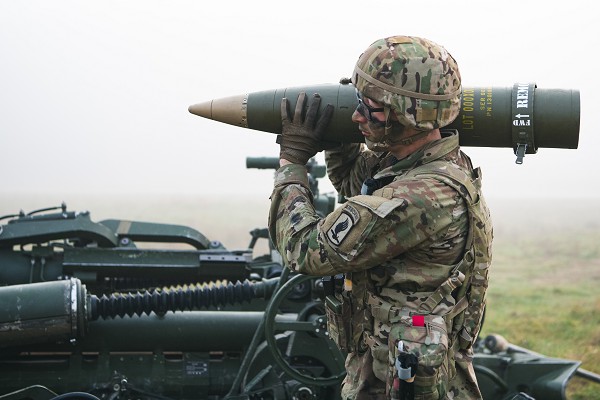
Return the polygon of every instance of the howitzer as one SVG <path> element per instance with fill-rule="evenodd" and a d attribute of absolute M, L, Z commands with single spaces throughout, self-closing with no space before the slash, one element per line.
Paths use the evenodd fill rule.
<path fill-rule="evenodd" d="M 0 218 L 0 400 L 79 398 L 102 399 L 340 399 L 339 385 L 343 375 L 344 356 L 328 337 L 323 305 L 323 287 L 320 278 L 290 274 L 276 253 L 254 257 L 252 248 L 258 239 L 267 238 L 266 229 L 252 229 L 249 249 L 234 251 L 186 226 L 119 220 L 93 221 L 89 213 L 70 212 L 64 204 L 56 209 L 46 209 L 27 214 L 23 212 Z M 511 347 L 490 346 L 489 340 L 481 340 L 476 348 L 475 369 L 486 400 L 512 399 L 521 392 L 538 399 L 563 399 L 565 385 L 572 375 L 579 372 L 579 363 L 520 352 Z M 275 158 L 249 159 L 248 168 L 278 168 Z M 318 194 L 317 180 L 325 171 L 312 161 L 310 171 Z M 334 202 L 321 201 L 323 213 L 328 213 Z M 162 243 L 182 244 L 181 249 L 163 248 Z M 158 248 L 144 248 L 146 242 L 157 244 Z"/>
<path fill-rule="evenodd" d="M 196 399 L 249 398 L 250 394 L 264 398 L 283 399 L 309 394 L 315 398 L 337 398 L 339 382 L 343 374 L 343 356 L 326 337 L 326 324 L 319 301 L 320 281 L 313 279 L 292 283 L 275 304 L 270 300 L 276 288 L 287 281 L 288 273 L 268 256 L 252 257 L 252 245 L 266 233 L 261 228 L 253 231 L 249 249 L 230 251 L 191 228 L 173 225 L 111 220 L 92 222 L 89 212 L 71 213 L 64 204 L 58 208 L 1 217 L 8 223 L 0 226 L 0 283 L 7 286 L 0 287 L 0 399 L 53 398 L 61 394 L 84 393 L 98 398 L 143 399 L 159 398 Z M 144 242 L 185 244 L 185 249 L 141 248 Z M 292 374 L 284 373 L 277 363 L 283 364 Z M 271 321 L 265 321 L 267 305 Z"/>
<path fill-rule="evenodd" d="M 521 84 L 516 82 L 512 88 L 500 87 L 465 87 L 462 92 L 460 114 L 448 128 L 458 130 L 460 144 L 464 146 L 512 148 L 517 156 L 517 163 L 522 163 L 525 154 L 536 153 L 539 147 L 575 149 L 578 145 L 580 118 L 580 106 L 579 91 L 571 90 L 538 88 L 534 83 Z M 321 94 L 321 113 L 327 104 L 334 105 L 334 111 L 326 136 L 327 140 L 338 142 L 360 142 L 364 141 L 356 123 L 352 122 L 351 117 L 358 104 L 355 87 L 346 80 L 342 80 L 340 84 L 311 85 L 262 91 L 212 100 L 189 106 L 189 112 L 210 119 L 245 128 L 274 133 L 281 133 L 280 102 L 285 96 L 290 102 L 290 109 L 294 109 L 299 92 Z"/>

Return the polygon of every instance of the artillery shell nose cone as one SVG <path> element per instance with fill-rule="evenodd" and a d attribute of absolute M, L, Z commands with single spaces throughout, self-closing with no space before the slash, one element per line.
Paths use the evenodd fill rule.
<path fill-rule="evenodd" d="M 196 104 L 189 106 L 188 111 L 193 114 L 206 118 L 212 119 L 212 100 L 210 101 Z"/>
<path fill-rule="evenodd" d="M 190 113 L 206 118 L 233 125 L 247 128 L 247 107 L 248 95 L 246 94 L 216 99 L 207 102 L 191 105 L 188 109 Z"/>

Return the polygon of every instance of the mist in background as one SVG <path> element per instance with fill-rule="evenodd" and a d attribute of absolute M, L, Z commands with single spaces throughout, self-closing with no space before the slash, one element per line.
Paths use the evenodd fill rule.
<path fill-rule="evenodd" d="M 240 199 L 253 197 L 268 200 L 272 184 L 272 171 L 245 170 L 246 156 L 278 156 L 274 135 L 221 124 L 188 113 L 187 106 L 215 98 L 283 87 L 336 82 L 349 76 L 360 53 L 376 39 L 397 34 L 422 36 L 444 45 L 459 63 L 464 86 L 510 87 L 516 82 L 536 82 L 539 88 L 578 89 L 581 93 L 581 124 L 578 150 L 539 149 L 538 154 L 525 156 L 524 165 L 517 165 L 511 149 L 463 148 L 484 172 L 484 191 L 489 199 L 599 199 L 600 191 L 597 158 L 600 141 L 593 118 L 600 112 L 600 80 L 596 71 L 600 32 L 594 1 L 495 1 L 491 2 L 449 1 L 375 3 L 363 1 L 290 2 L 272 1 L 18 1 L 0 0 L 0 215 L 15 211 L 7 200 L 22 195 L 41 207 L 56 205 L 56 198 L 68 199 L 70 195 L 111 197 L 139 196 L 142 202 L 155 196 L 207 196 Z M 321 191 L 332 190 L 325 178 Z"/>

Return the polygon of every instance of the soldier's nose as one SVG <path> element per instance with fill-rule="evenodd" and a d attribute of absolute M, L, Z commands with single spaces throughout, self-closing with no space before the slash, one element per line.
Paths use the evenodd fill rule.
<path fill-rule="evenodd" d="M 366 117 L 361 114 L 358 110 L 357 111 L 356 109 L 352 115 L 352 121 L 356 123 L 363 123 L 367 122 L 367 121 Z"/>

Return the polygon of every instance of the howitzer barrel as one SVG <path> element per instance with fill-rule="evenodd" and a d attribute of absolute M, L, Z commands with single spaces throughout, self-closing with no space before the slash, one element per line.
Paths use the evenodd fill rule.
<path fill-rule="evenodd" d="M 110 322 L 115 332 L 121 327 L 124 331 L 115 337 L 115 345 L 126 342 L 134 344 L 139 342 L 145 347 L 157 342 L 154 331 L 170 331 L 170 326 L 164 322 L 156 322 L 144 337 L 150 337 L 149 341 L 144 342 L 137 338 L 132 342 L 127 342 L 127 331 L 151 320 L 146 318 L 136 319 L 141 317 L 177 311 L 187 313 L 191 310 L 248 302 L 255 298 L 269 298 L 276 286 L 278 278 L 251 283 L 247 281 L 217 285 L 193 286 L 166 288 L 152 292 L 119 294 L 99 297 L 87 293 L 85 286 L 76 278 L 65 280 L 9 286 L 0 288 L 0 348 L 38 343 L 74 342 L 84 338 L 87 334 L 88 323 L 99 319 L 112 320 L 128 316 L 136 321 L 131 325 L 124 323 Z M 234 332 L 234 336 L 238 334 L 237 330 L 248 325 L 245 311 L 236 316 L 234 311 L 223 314 L 205 313 L 197 314 L 192 323 L 196 323 L 194 332 L 186 331 L 182 336 L 174 333 L 170 336 L 188 340 L 193 335 L 204 344 L 213 342 L 208 336 L 214 336 L 219 341 L 230 332 Z M 254 325 L 258 324 L 255 317 L 249 322 Z M 187 317 L 182 317 L 178 324 L 184 323 Z M 164 316 L 156 320 L 163 321 Z M 103 343 L 102 335 L 99 343 Z M 176 330 L 181 329 L 177 324 Z"/>
<path fill-rule="evenodd" d="M 512 88 L 496 87 L 483 87 L 463 88 L 460 114 L 448 128 L 459 130 L 460 145 L 483 147 L 508 147 L 516 150 L 520 145 L 524 153 L 535 153 L 538 147 L 575 149 L 578 145 L 580 118 L 580 99 L 578 90 L 540 89 L 534 84 L 516 84 Z M 321 112 L 328 103 L 335 107 L 328 134 L 328 140 L 346 142 L 362 142 L 364 138 L 351 118 L 358 104 L 354 86 L 350 84 L 324 84 L 299 87 L 285 88 L 256 92 L 208 101 L 190 106 L 189 111 L 196 115 L 233 125 L 256 130 L 275 133 L 281 133 L 280 103 L 285 96 L 290 102 L 290 109 L 294 109 L 298 94 L 303 91 L 308 94 L 319 93 L 321 97 Z"/>
<path fill-rule="evenodd" d="M 240 351 L 249 345 L 257 328 L 264 317 L 264 313 L 256 311 L 184 311 L 186 312 L 167 313 L 161 317 L 153 313 L 139 317 L 107 319 L 90 322 L 88 335 L 79 345 L 82 351 L 153 351 L 159 349 L 165 351 Z M 277 321 L 288 320 L 297 317 L 291 314 L 277 317 Z"/>
<path fill-rule="evenodd" d="M 265 169 L 279 169 L 279 157 L 246 157 L 246 168 Z"/>
<path fill-rule="evenodd" d="M 80 281 L 76 279 L 56 281 L 0 287 L 0 348 L 33 343 L 47 342 L 70 341 L 85 335 L 86 331 L 86 321 L 85 310 L 86 292 Z"/>

